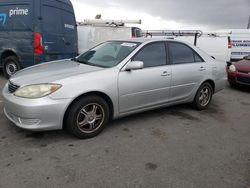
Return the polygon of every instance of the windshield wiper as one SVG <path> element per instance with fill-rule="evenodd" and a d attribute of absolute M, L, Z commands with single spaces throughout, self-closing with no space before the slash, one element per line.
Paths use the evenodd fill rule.
<path fill-rule="evenodd" d="M 75 57 L 70 60 L 73 61 L 84 64 L 90 64 L 88 62 L 80 60 L 77 58 Z"/>
<path fill-rule="evenodd" d="M 70 60 L 73 61 L 74 61 L 79 63 L 88 65 L 98 67 L 104 68 L 108 68 L 108 67 L 101 65 L 90 63 L 86 61 L 79 60 L 79 59 L 75 57 Z"/>
<path fill-rule="evenodd" d="M 70 60 L 72 61 L 79 62 L 79 60 L 75 57 Z"/>

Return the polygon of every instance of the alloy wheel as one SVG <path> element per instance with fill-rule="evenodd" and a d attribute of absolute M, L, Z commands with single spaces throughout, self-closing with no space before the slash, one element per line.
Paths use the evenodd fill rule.
<path fill-rule="evenodd" d="M 205 86 L 200 92 L 199 98 L 199 102 L 201 106 L 205 106 L 204 107 L 208 105 L 211 99 L 211 93 L 212 95 L 211 90 L 209 87 Z"/>
<path fill-rule="evenodd" d="M 84 133 L 92 133 L 99 129 L 103 123 L 105 118 L 105 115 L 104 110 L 102 106 L 96 103 L 90 103 L 92 104 L 88 104 L 82 108 L 79 112 L 77 116 L 76 122 L 79 129 L 81 131 Z"/>

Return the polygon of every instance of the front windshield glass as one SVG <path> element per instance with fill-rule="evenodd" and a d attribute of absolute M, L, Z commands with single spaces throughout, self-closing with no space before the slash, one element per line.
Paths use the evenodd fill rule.
<path fill-rule="evenodd" d="M 94 48 L 84 53 L 75 59 L 74 60 L 78 61 L 78 62 L 95 66 L 105 67 L 106 68 L 113 67 L 117 65 L 135 49 L 139 44 L 139 43 L 134 42 L 114 41 L 109 41 L 111 42 L 106 42 L 101 44 Z"/>

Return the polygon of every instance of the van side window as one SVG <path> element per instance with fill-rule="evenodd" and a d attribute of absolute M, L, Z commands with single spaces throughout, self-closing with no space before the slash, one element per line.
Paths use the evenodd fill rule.
<path fill-rule="evenodd" d="M 164 65 L 166 65 L 166 53 L 165 44 L 159 42 L 157 43 L 150 44 L 143 48 L 133 59 L 133 61 L 143 61 L 144 63 L 144 67 L 154 67 Z"/>
<path fill-rule="evenodd" d="M 169 42 L 171 43 L 168 43 L 170 59 L 172 64 L 181 64 L 188 63 L 203 62 L 203 61 L 198 54 L 195 53 L 191 48 L 186 45 L 179 43 Z"/>

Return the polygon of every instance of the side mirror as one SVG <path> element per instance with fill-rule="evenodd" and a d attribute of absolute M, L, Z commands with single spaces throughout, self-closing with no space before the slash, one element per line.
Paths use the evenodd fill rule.
<path fill-rule="evenodd" d="M 141 61 L 132 61 L 130 62 L 126 65 L 126 66 L 125 70 L 128 71 L 142 69 L 144 68 L 144 63 Z"/>

